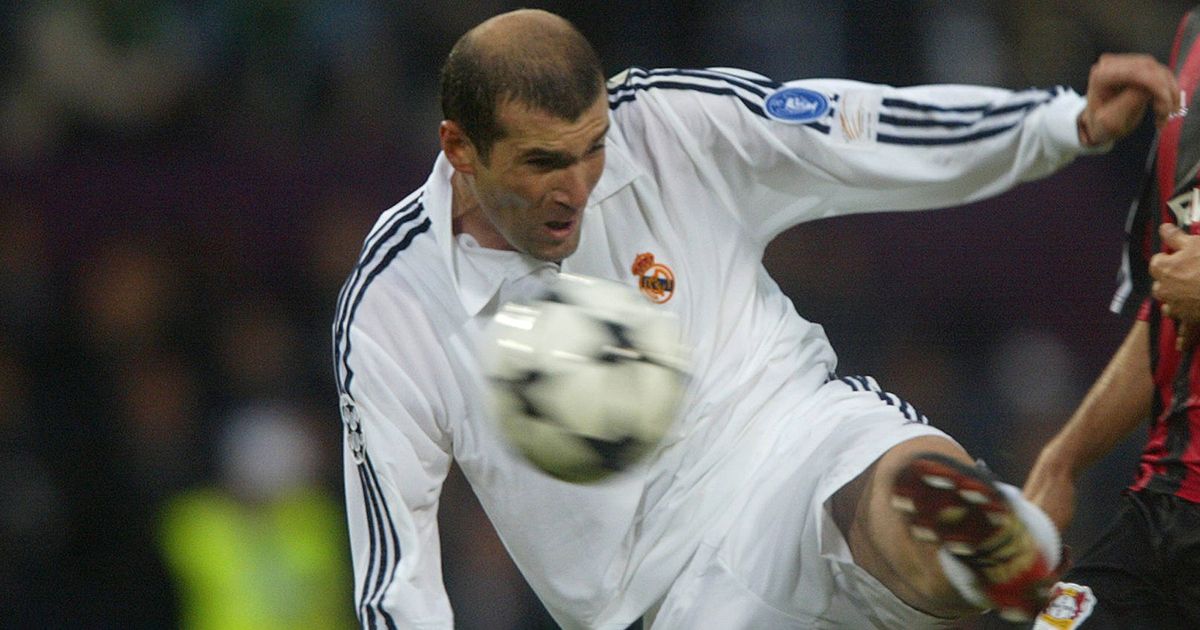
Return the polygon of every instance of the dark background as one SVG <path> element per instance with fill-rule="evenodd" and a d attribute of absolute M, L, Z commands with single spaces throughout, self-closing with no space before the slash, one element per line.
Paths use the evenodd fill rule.
<path fill-rule="evenodd" d="M 164 558 L 161 531 L 165 506 L 200 487 L 245 497 L 228 464 L 244 454 L 235 437 L 266 410 L 310 442 L 271 456 L 297 467 L 296 482 L 340 505 L 340 425 L 330 363 L 330 323 L 338 290 L 374 217 L 424 181 L 437 150 L 437 68 L 454 40 L 472 25 L 515 4 L 497 1 L 237 0 L 9 0 L 0 14 L 0 628 L 167 628 L 181 625 L 189 600 L 176 568 Z M 1153 129 L 1146 125 L 1110 154 L 1079 161 L 1059 174 L 991 200 L 950 211 L 864 216 L 799 226 L 772 244 L 767 262 L 802 314 L 824 325 L 841 357 L 841 374 L 868 373 L 909 400 L 1011 482 L 1022 482 L 1040 445 L 1065 419 L 1117 346 L 1130 324 L 1108 313 L 1127 208 L 1136 190 Z M 985 83 L 1015 88 L 1066 84 L 1083 91 L 1089 66 L 1101 51 L 1145 51 L 1165 60 L 1177 20 L 1191 3 L 1159 1 L 910 0 L 620 1 L 523 3 L 557 11 L 575 22 L 596 43 L 610 75 L 627 66 L 740 66 L 781 79 L 826 76 L 905 85 L 933 82 Z M 458 476 L 448 485 L 442 509 L 446 580 L 461 629 L 550 627 Z M 1067 542 L 1081 546 L 1102 526 L 1132 473 L 1139 435 L 1088 474 Z M 344 527 L 326 532 L 344 549 Z"/>

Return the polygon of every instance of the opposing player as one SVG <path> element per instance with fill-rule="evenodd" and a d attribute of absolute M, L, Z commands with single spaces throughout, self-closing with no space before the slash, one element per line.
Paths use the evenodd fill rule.
<path fill-rule="evenodd" d="M 1141 194 L 1132 211 L 1122 284 L 1113 303 L 1114 309 L 1136 318 L 1129 334 L 1064 428 L 1042 451 L 1026 485 L 1026 493 L 1062 527 L 1070 521 L 1075 505 L 1075 479 L 1149 418 L 1148 436 L 1132 484 L 1122 496 L 1122 509 L 1102 536 L 1080 556 L 1055 590 L 1052 604 L 1039 616 L 1036 627 L 1050 629 L 1178 629 L 1200 627 L 1200 411 L 1195 402 L 1200 390 L 1196 340 L 1200 327 L 1200 236 L 1200 177 L 1200 122 L 1195 114 L 1171 120 L 1160 132 Z M 1192 103 L 1200 85 L 1200 10 L 1192 10 L 1180 23 L 1170 62 Z"/>
<path fill-rule="evenodd" d="M 988 479 L 957 444 L 869 377 L 835 377 L 836 358 L 821 328 L 802 319 L 761 265 L 764 248 L 775 235 L 801 221 L 859 212 L 948 206 L 981 198 L 1061 167 L 1087 147 L 1105 145 L 1132 130 L 1150 102 L 1161 120 L 1178 104 L 1171 72 L 1146 56 L 1104 56 L 1091 76 L 1088 98 L 1063 89 L 1016 92 L 980 87 L 893 88 L 839 80 L 780 82 L 742 70 L 628 69 L 605 83 L 595 52 L 577 30 L 553 14 L 524 10 L 493 17 L 462 36 L 443 68 L 441 150 L 426 185 L 380 217 L 343 292 L 334 328 L 336 366 L 346 428 L 346 484 L 360 620 L 367 627 L 450 628 L 453 617 L 442 585 L 436 517 L 441 487 L 452 460 L 458 463 L 518 566 L 555 619 L 566 628 L 622 628 L 639 619 L 654 628 L 927 627 L 995 605 L 1011 616 L 1029 616 L 1039 608 L 1057 560 L 1057 534 L 1047 519 L 1013 489 Z M 562 483 L 542 474 L 506 448 L 485 410 L 476 353 L 481 327 L 500 304 L 536 293 L 561 270 L 640 285 L 641 276 L 671 277 L 672 283 L 653 282 L 655 307 L 677 312 L 693 352 L 695 371 L 682 416 L 647 463 L 596 486 Z"/>

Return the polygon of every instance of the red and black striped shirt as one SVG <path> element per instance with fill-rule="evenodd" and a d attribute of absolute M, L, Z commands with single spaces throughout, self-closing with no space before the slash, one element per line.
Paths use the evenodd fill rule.
<path fill-rule="evenodd" d="M 1161 304 L 1149 297 L 1148 259 L 1163 248 L 1157 229 L 1160 222 L 1183 224 L 1191 234 L 1200 234 L 1200 221 L 1191 221 L 1192 216 L 1200 217 L 1200 208 L 1193 209 L 1186 205 L 1193 188 L 1200 187 L 1200 115 L 1173 119 L 1159 132 L 1141 192 L 1131 211 L 1125 263 L 1121 276 L 1121 285 L 1113 303 L 1114 310 L 1129 312 L 1137 308 L 1139 318 L 1149 322 L 1151 337 L 1150 351 L 1155 389 L 1148 439 L 1142 452 L 1132 489 L 1172 494 L 1189 501 L 1200 503 L 1200 356 L 1200 347 L 1181 352 L 1176 349 L 1177 322 L 1161 314 Z M 1170 65 L 1176 72 L 1181 88 L 1189 95 L 1188 103 L 1195 103 L 1200 80 L 1200 46 L 1195 45 L 1200 34 L 1200 8 L 1186 14 L 1179 26 L 1171 54 Z"/>

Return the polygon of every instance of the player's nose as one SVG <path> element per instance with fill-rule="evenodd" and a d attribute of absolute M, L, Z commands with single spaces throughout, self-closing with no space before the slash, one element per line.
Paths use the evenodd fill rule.
<path fill-rule="evenodd" d="M 555 190 L 555 201 L 576 210 L 584 208 L 594 184 L 587 171 L 581 164 L 576 164 L 564 170 Z"/>

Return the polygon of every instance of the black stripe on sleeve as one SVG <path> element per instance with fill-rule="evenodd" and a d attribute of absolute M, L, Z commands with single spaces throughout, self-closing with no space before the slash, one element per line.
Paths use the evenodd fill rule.
<path fill-rule="evenodd" d="M 994 103 L 983 103 L 976 105 L 947 106 L 891 97 L 882 99 L 881 105 L 886 108 L 931 113 L 973 113 L 987 115 L 999 115 L 1033 107 L 1047 102 L 1063 90 L 1056 88 L 1048 90 L 1030 90 L 1019 93 L 1023 95 L 1027 94 L 1032 97 L 1030 100 L 1000 107 L 995 107 Z"/>
<path fill-rule="evenodd" d="M 704 79 L 723 82 L 743 89 L 760 97 L 764 97 L 782 85 L 778 82 L 767 79 L 762 79 L 713 70 L 703 69 L 684 69 L 672 68 L 647 70 L 640 68 L 631 68 L 628 74 L 629 78 L 637 78 L 646 79 L 664 77 Z M 628 82 L 619 86 L 608 88 L 609 94 L 616 94 L 626 89 L 631 89 L 636 86 Z"/>
<path fill-rule="evenodd" d="M 957 136 L 945 136 L 913 137 L 881 133 L 877 133 L 877 141 L 883 143 L 913 146 L 938 146 L 962 144 L 973 142 L 1002 134 L 1017 127 L 1019 123 L 1013 123 L 1008 125 L 981 130 L 968 134 Z"/>
<path fill-rule="evenodd" d="M 1049 102 L 1058 91 L 1037 90 L 1028 92 L 1031 98 L 998 106 L 991 104 L 960 106 L 944 106 L 893 98 L 884 98 L 881 105 L 890 112 L 880 114 L 879 122 L 897 129 L 892 133 L 877 133 L 877 140 L 882 143 L 912 146 L 942 146 L 971 143 L 1002 134 L 1018 127 L 1020 120 L 1004 124 L 995 119 L 1012 114 L 1020 114 L 1022 119 L 1032 110 Z M 913 135 L 904 131 L 909 129 L 921 129 L 935 131 L 925 135 Z M 938 118 L 937 114 L 971 114 L 964 118 Z M 990 122 L 992 126 L 981 129 L 981 125 Z M 969 130 L 965 134 L 958 130 Z"/>
<path fill-rule="evenodd" d="M 361 303 L 367 289 L 375 278 L 387 268 L 397 255 L 409 247 L 415 237 L 429 230 L 431 226 L 431 221 L 428 217 L 407 231 L 400 241 L 388 249 L 377 265 L 367 274 L 361 286 L 355 293 L 344 318 L 343 323 L 339 324 L 338 337 L 345 340 L 344 348 L 341 358 L 341 365 L 344 375 L 342 382 L 342 392 L 349 392 L 354 375 L 353 371 L 349 364 L 349 360 L 352 349 L 352 342 L 349 331 L 358 307 Z M 418 213 L 423 209 L 419 206 L 413 213 Z"/>
<path fill-rule="evenodd" d="M 374 611 L 367 607 L 366 603 L 369 598 L 371 578 L 375 571 L 377 555 L 379 555 L 376 523 L 378 518 L 378 510 L 373 491 L 367 479 L 364 467 L 361 464 L 357 466 L 367 519 L 369 542 L 368 566 L 363 578 L 359 600 L 356 610 L 360 623 L 365 627 L 372 629 L 376 628 Z M 383 534 L 380 529 L 379 534 Z"/>
<path fill-rule="evenodd" d="M 772 80 L 741 76 L 714 70 L 658 69 L 649 71 L 638 68 L 631 68 L 626 83 L 608 88 L 610 110 L 616 110 L 622 105 L 636 100 L 638 93 L 651 89 L 690 91 L 735 97 L 748 111 L 761 118 L 772 120 L 763 110 L 763 102 L 770 92 L 784 85 Z M 810 122 L 801 124 L 824 134 L 830 134 L 830 125 L 817 122 Z M 831 105 L 829 115 L 835 113 Z M 714 80 L 722 85 L 713 85 Z"/>
<path fill-rule="evenodd" d="M 358 262 L 340 292 L 334 329 L 334 370 L 340 386 L 344 379 L 341 363 L 343 356 L 342 341 L 348 342 L 348 326 L 350 313 L 347 307 L 352 296 L 364 288 L 357 286 L 362 277 L 364 271 L 374 259 L 382 246 L 398 232 L 404 224 L 416 219 L 421 213 L 423 209 L 419 198 L 408 204 L 395 213 L 392 218 L 381 225 L 366 239 Z M 342 389 L 343 394 L 348 390 Z"/>
<path fill-rule="evenodd" d="M 732 96 L 736 98 L 750 111 L 760 117 L 767 117 L 760 104 L 754 102 L 741 95 L 737 90 L 731 87 L 720 87 L 695 83 L 690 83 L 677 81 L 655 80 L 655 81 L 628 86 L 629 93 L 622 95 L 609 103 L 610 110 L 615 110 L 620 104 L 634 100 L 637 92 L 652 89 L 662 89 L 691 91 L 711 94 Z"/>
<path fill-rule="evenodd" d="M 880 114 L 879 121 L 881 123 L 899 127 L 915 127 L 924 128 L 935 127 L 951 129 L 967 127 L 975 125 L 977 121 L 957 120 L 948 120 L 904 118 L 892 115 L 884 114 Z"/>
<path fill-rule="evenodd" d="M 365 603 L 368 611 L 378 611 L 388 629 L 393 630 L 397 628 L 392 617 L 382 606 L 383 599 L 394 580 L 395 574 L 400 562 L 401 554 L 397 531 L 373 465 L 368 454 L 364 454 L 364 463 L 358 467 L 366 470 L 366 482 L 369 487 L 383 517 L 380 521 L 381 560 L 375 582 L 374 594 L 366 599 Z M 389 560 L 389 541 L 384 538 L 384 521 L 386 521 L 386 531 L 389 535 L 392 552 Z"/>

